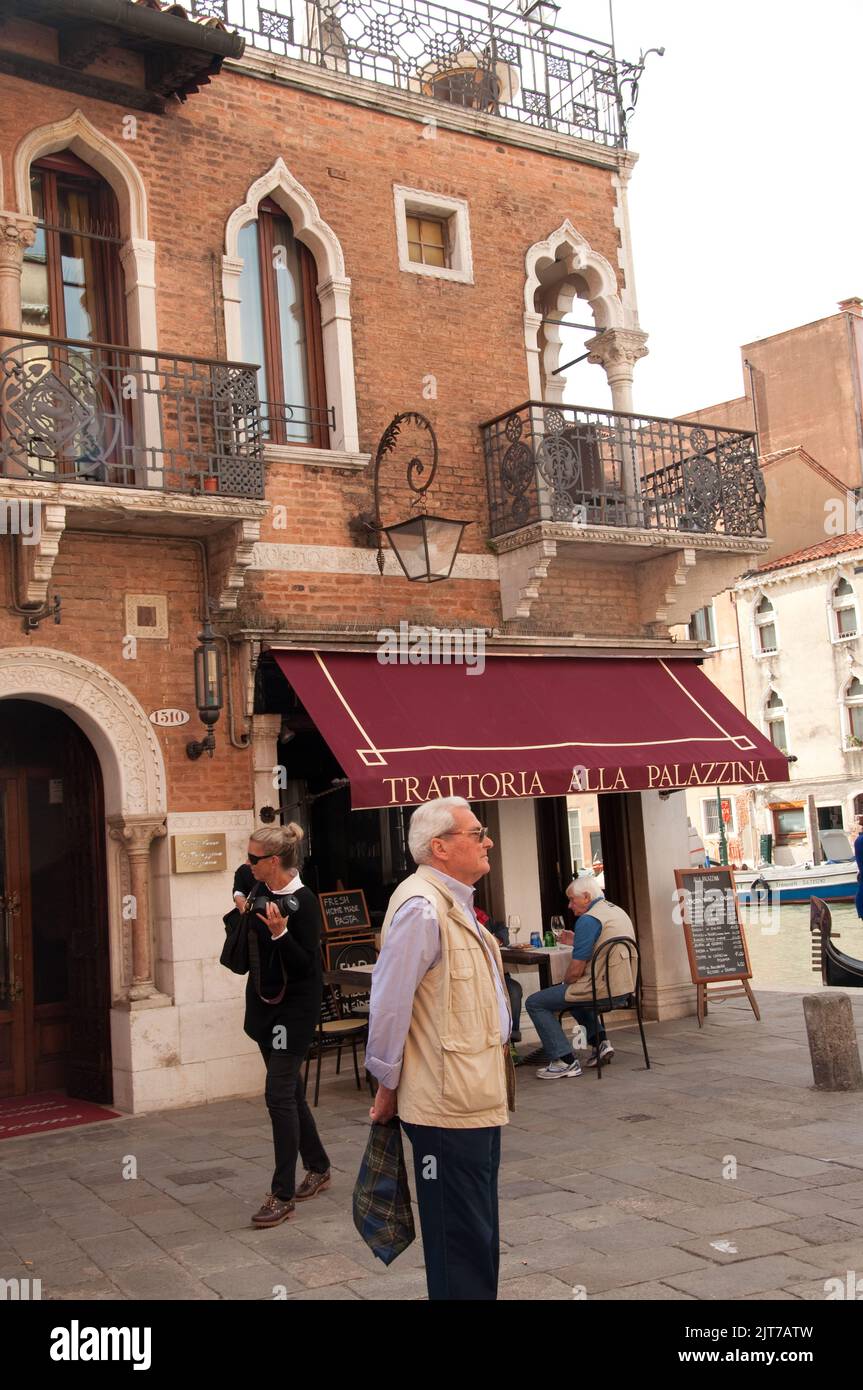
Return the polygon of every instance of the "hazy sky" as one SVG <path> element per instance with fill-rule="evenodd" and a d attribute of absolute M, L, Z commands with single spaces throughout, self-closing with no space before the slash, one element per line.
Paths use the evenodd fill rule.
<path fill-rule="evenodd" d="M 743 394 L 739 345 L 835 313 L 838 300 L 863 292 L 863 194 L 861 190 L 861 66 L 863 62 L 863 0 L 821 0 L 819 6 L 794 0 L 613 0 L 617 57 L 636 59 L 641 48 L 665 47 L 665 56 L 649 58 L 628 143 L 640 156 L 630 185 L 633 246 L 641 328 L 650 334 L 650 355 L 635 368 L 635 408 L 647 414 L 672 415 Z M 561 0 L 560 28 L 603 39 L 609 33 L 607 0 Z M 584 363 L 569 374 L 567 398 L 598 406 L 609 403 L 603 372 Z"/>

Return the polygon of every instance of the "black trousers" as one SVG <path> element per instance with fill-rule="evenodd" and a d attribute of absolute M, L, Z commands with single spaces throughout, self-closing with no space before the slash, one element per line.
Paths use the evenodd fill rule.
<path fill-rule="evenodd" d="M 412 1144 L 415 1176 L 429 1299 L 493 1301 L 497 1298 L 500 1249 L 498 1201 L 498 1175 L 500 1160 L 500 1127 L 469 1129 L 447 1129 L 401 1122 Z"/>
<path fill-rule="evenodd" d="M 305 1098 L 301 1071 L 306 1058 L 258 1043 L 267 1068 L 265 1098 L 272 1125 L 275 1161 L 271 1190 L 281 1200 L 293 1199 L 295 1192 L 297 1158 L 299 1154 L 307 1171 L 322 1173 L 328 1171 L 330 1163 L 317 1131 L 313 1116 Z"/>

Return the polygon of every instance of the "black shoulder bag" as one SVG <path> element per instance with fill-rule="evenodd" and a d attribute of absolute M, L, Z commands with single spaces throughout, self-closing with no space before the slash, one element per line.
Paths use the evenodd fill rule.
<path fill-rule="evenodd" d="M 247 974 L 250 968 L 249 946 L 250 918 L 253 902 L 249 899 L 242 914 L 236 907 L 223 918 L 226 931 L 226 937 L 220 957 L 220 963 L 235 974 Z"/>

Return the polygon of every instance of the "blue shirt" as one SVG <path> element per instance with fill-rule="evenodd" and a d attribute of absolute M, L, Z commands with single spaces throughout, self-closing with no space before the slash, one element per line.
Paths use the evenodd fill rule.
<path fill-rule="evenodd" d="M 590 914 L 590 909 L 602 898 L 595 898 L 590 903 L 587 912 L 577 918 L 574 928 L 574 937 L 572 949 L 572 959 L 586 961 L 590 959 L 602 929 L 602 925 L 598 918 Z"/>

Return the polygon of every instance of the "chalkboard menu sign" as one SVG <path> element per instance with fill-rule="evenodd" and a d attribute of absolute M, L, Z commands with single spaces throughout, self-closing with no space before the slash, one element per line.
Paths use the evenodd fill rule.
<path fill-rule="evenodd" d="M 364 894 L 361 889 L 322 893 L 319 896 L 324 919 L 325 934 L 356 935 L 370 932 L 371 928 L 370 918 Z"/>
<path fill-rule="evenodd" d="M 674 915 L 676 921 L 683 925 L 693 982 L 700 985 L 715 981 L 752 978 L 745 940 L 737 911 L 737 900 L 733 871 L 726 867 L 675 870 L 675 879 L 678 890 L 678 900 Z"/>

